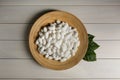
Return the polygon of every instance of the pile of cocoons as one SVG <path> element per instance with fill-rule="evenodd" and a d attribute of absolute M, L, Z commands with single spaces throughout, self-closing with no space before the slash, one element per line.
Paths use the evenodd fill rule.
<path fill-rule="evenodd" d="M 38 38 L 37 39 L 35 42 L 35 43 L 38 47 L 38 49 L 39 53 L 43 55 L 46 58 L 52 60 L 61 61 L 59 62 L 64 62 L 73 56 L 75 56 L 75 54 L 80 44 L 80 41 L 78 35 L 77 29 L 76 29 L 72 27 L 66 22 L 60 21 L 61 20 L 56 20 L 55 22 L 48 24 L 50 25 L 45 26 L 40 29 Z"/>

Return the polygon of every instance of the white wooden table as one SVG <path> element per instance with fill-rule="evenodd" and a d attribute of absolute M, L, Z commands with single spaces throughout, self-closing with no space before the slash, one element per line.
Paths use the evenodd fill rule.
<path fill-rule="evenodd" d="M 30 80 L 34 79 L 45 80 L 120 80 L 120 0 L 62 0 L 31 0 L 0 0 L 0 80 Z M 42 67 L 33 60 L 27 47 L 28 47 L 28 42 L 27 38 L 29 29 L 33 23 L 35 19 L 33 19 L 38 17 L 40 12 L 47 9 L 56 9 L 66 11 L 71 13 L 77 16 L 83 22 L 86 27 L 88 33 L 94 34 L 96 35 L 95 39 L 101 46 L 97 51 L 96 49 L 97 57 L 97 61 L 95 62 L 89 62 L 81 61 L 79 64 L 72 68 L 64 71 L 56 71 L 47 69 Z"/>

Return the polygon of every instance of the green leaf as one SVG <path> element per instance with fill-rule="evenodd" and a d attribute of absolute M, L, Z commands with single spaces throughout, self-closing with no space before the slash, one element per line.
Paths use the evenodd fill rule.
<path fill-rule="evenodd" d="M 95 36 L 90 34 L 88 34 L 89 43 L 90 42 L 91 42 Z"/>
<path fill-rule="evenodd" d="M 93 51 L 95 50 L 100 46 L 95 42 L 93 41 L 94 37 L 94 35 L 88 34 L 88 38 L 89 42 L 88 40 L 89 44 L 88 42 L 88 48 L 86 53 L 83 59 L 83 60 L 88 61 L 96 61 L 96 53 Z"/>
<path fill-rule="evenodd" d="M 96 53 L 94 51 L 88 50 L 84 58 L 83 59 L 87 61 L 96 61 Z"/>
<path fill-rule="evenodd" d="M 93 49 L 91 50 L 96 50 L 99 46 L 96 42 L 92 41 L 89 45 L 90 45 L 89 48 Z"/>

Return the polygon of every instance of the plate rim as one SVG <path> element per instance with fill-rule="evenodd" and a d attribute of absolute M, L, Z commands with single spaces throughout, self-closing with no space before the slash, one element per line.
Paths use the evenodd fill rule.
<path fill-rule="evenodd" d="M 38 59 L 34 58 L 36 57 L 31 50 L 31 44 L 30 40 L 31 36 L 31 32 L 33 28 L 37 23 L 40 19 L 42 17 L 48 14 L 52 13 L 61 12 L 69 14 L 76 18 L 78 20 L 80 20 L 78 21 L 82 24 L 84 31 L 85 35 L 87 35 L 87 31 L 84 25 L 79 18 L 78 18 L 72 14 L 68 12 L 59 10 L 54 11 L 48 12 L 39 17 L 34 23 L 31 28 L 29 34 L 29 47 L 30 53 L 31 53 L 33 58 L 41 65 L 47 68 L 55 70 L 63 70 L 68 69 L 72 67 L 74 67 L 72 66 L 67 68 L 59 69 L 50 68 L 46 66 L 43 65 L 43 63 L 39 62 Z M 87 37 L 86 42 L 86 48 L 85 52 L 86 52 L 88 47 L 88 36 L 85 37 Z M 79 60 L 74 66 L 79 63 L 84 56 L 85 56 L 85 53 L 81 56 L 83 57 L 80 59 Z"/>

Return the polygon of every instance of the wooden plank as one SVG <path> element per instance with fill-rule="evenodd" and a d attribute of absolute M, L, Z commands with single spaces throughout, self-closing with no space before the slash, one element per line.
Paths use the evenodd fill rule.
<path fill-rule="evenodd" d="M 0 5 L 120 5 L 120 0 L 73 0 L 75 1 L 71 0 L 64 0 L 66 1 L 54 0 L 51 1 L 47 0 L 33 0 L 35 1 L 31 0 L 17 0 L 19 1 L 15 0 L 2 0 L 1 2 L 0 0 Z"/>
<path fill-rule="evenodd" d="M 96 36 L 95 39 L 96 40 L 120 40 L 120 35 L 119 37 L 120 33 L 120 24 L 85 24 L 86 30 L 87 28 L 88 33 L 92 34 Z"/>
<path fill-rule="evenodd" d="M 27 41 L 0 41 L 0 58 L 31 58 L 31 52 L 30 54 L 29 49 Z"/>
<path fill-rule="evenodd" d="M 28 42 L 26 41 L 0 41 L 0 58 L 4 58 L 8 59 L 6 58 L 12 58 L 10 59 L 15 58 L 31 58 L 31 53 L 29 51 Z M 100 46 L 100 48 L 96 50 L 97 56 L 97 58 L 106 58 L 104 59 L 108 58 L 106 59 L 112 58 L 116 58 L 114 59 L 119 58 L 120 58 L 120 49 L 119 51 L 120 47 L 120 41 L 97 41 L 97 42 Z"/>
<path fill-rule="evenodd" d="M 34 19 L 39 17 L 37 16 L 40 16 L 42 11 L 47 10 L 55 9 L 59 10 L 63 10 L 71 13 L 75 15 L 79 18 L 80 18 L 83 23 L 120 23 L 120 6 L 74 6 L 76 5 L 71 6 L 67 5 L 69 6 L 57 6 L 53 5 L 53 6 L 51 5 L 47 6 L 49 5 L 38 6 L 40 5 L 36 6 L 15 6 L 17 5 L 12 6 L 8 5 L 9 6 L 0 6 L 0 23 L 32 23 L 37 19 Z"/>
<path fill-rule="evenodd" d="M 116 58 L 114 59 L 120 58 L 120 50 L 119 52 L 120 46 L 120 41 L 95 41 L 101 46 L 95 51 L 97 55 L 97 58 Z"/>
<path fill-rule="evenodd" d="M 88 33 L 94 34 L 96 36 L 95 39 L 96 40 L 120 40 L 120 35 L 119 37 L 120 33 L 120 24 L 85 24 L 86 30 L 87 28 Z M 33 25 L 31 24 L 0 24 L 0 40 L 27 40 L 29 33 L 30 27 Z"/>
<path fill-rule="evenodd" d="M 120 70 L 119 68 L 120 64 L 120 60 L 118 59 L 114 59 L 106 60 L 102 59 L 101 61 L 101 59 L 96 61 L 97 62 L 89 62 L 81 61 L 79 64 L 72 68 L 67 70 L 59 71 L 51 70 L 41 67 L 33 60 L 28 59 L 22 60 L 24 59 L 1 59 L 0 62 L 0 66 L 1 64 L 0 69 L 0 78 L 120 78 L 119 73 L 120 75 Z"/>
<path fill-rule="evenodd" d="M 29 33 L 30 27 L 33 25 L 29 24 L 0 24 L 0 40 L 4 40 L 2 41 L 7 40 L 27 40 L 27 39 L 29 35 Z"/>

